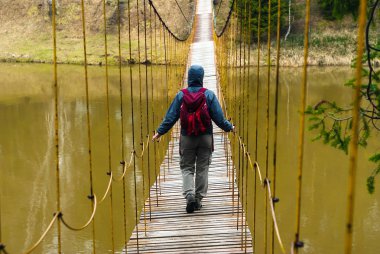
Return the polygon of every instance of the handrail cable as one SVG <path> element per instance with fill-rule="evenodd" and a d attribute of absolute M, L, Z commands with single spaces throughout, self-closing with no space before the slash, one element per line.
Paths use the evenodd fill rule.
<path fill-rule="evenodd" d="M 31 253 L 34 249 L 38 247 L 38 246 L 43 240 L 54 224 L 58 219 L 60 214 L 59 213 L 55 213 L 53 218 L 50 222 L 48 226 L 45 230 L 41 236 L 31 247 L 27 249 L 24 253 L 27 254 Z M 2 250 L 3 249 L 0 249 L 0 253 Z M 5 246 L 4 247 L 5 249 Z"/>
<path fill-rule="evenodd" d="M 236 5 L 237 0 L 232 0 L 231 5 L 228 16 L 227 17 L 226 21 L 220 33 L 219 33 L 216 31 L 215 30 L 217 37 L 221 37 L 224 33 L 230 21 L 230 19 L 234 9 L 234 5 Z"/>
<path fill-rule="evenodd" d="M 274 199 L 272 198 L 271 204 L 273 207 L 273 211 L 275 211 L 275 206 L 274 200 L 279 200 L 276 198 L 277 168 L 277 147 L 278 125 L 278 117 L 279 95 L 279 81 L 280 73 L 279 75 L 280 61 L 280 55 L 281 43 L 280 39 L 281 19 L 281 0 L 277 0 L 277 25 L 276 34 L 277 32 L 276 39 L 276 72 L 275 83 L 274 116 L 274 127 L 273 150 L 273 193 Z M 274 225 L 272 222 L 272 254 L 274 254 L 274 231 L 273 229 Z M 286 252 L 283 250 L 284 254 Z"/>
<path fill-rule="evenodd" d="M 265 164 L 265 177 L 268 178 L 269 176 L 269 121 L 270 115 L 269 117 L 270 99 L 270 84 L 271 58 L 270 60 L 271 54 L 271 1 L 268 1 L 268 9 L 267 24 L 268 22 L 267 31 L 267 82 L 266 115 L 266 146 L 265 153 L 266 151 Z M 268 198 L 268 194 L 266 191 L 265 208 L 265 216 L 264 239 L 264 243 L 265 253 L 268 253 Z"/>
<path fill-rule="evenodd" d="M 275 213 L 274 202 L 274 198 L 271 192 L 270 183 L 270 181 L 267 177 L 264 181 L 264 183 L 265 183 L 268 195 L 268 200 L 270 204 L 272 218 L 274 230 L 276 233 L 282 253 L 286 253 L 285 249 L 283 245 L 279 231 L 279 230 Z M 274 254 L 274 251 L 272 247 L 272 251 Z"/>
<path fill-rule="evenodd" d="M 92 156 L 92 152 L 91 129 L 90 117 L 89 84 L 88 79 L 87 50 L 86 27 L 85 11 L 85 7 L 84 0 L 81 0 L 81 9 L 82 21 L 83 43 L 84 65 L 85 79 L 86 101 L 86 113 L 87 127 L 88 149 L 89 169 L 90 189 L 90 193 L 89 197 L 91 200 L 91 207 L 94 212 L 96 211 L 96 197 L 93 190 L 93 175 Z M 93 253 L 95 253 L 95 223 L 92 223 L 92 243 Z M 71 228 L 64 221 L 61 217 L 62 222 L 66 227 Z M 92 222 L 93 216 L 91 216 L 91 221 L 90 219 L 89 224 Z"/>
<path fill-rule="evenodd" d="M 59 156 L 59 143 L 58 98 L 58 93 L 56 45 L 56 13 L 53 11 L 52 25 L 53 29 L 53 51 L 54 73 L 55 103 L 55 132 L 56 154 L 56 169 L 57 211 L 47 227 L 37 242 L 27 249 L 27 253 L 32 252 L 43 240 L 56 221 L 58 222 L 58 252 L 61 253 L 61 232 L 60 221 L 70 230 L 79 231 L 87 227 L 92 224 L 93 245 L 91 245 L 95 254 L 95 232 L 94 219 L 98 205 L 104 202 L 109 193 L 111 197 L 111 212 L 112 210 L 112 183 L 120 181 L 124 179 L 123 183 L 124 209 L 125 211 L 125 177 L 127 169 L 132 166 L 132 160 L 134 164 L 135 187 L 136 187 L 136 166 L 135 157 L 143 157 L 145 148 L 149 148 L 149 133 L 147 136 L 147 144 L 143 143 L 143 150 L 141 154 L 137 154 L 134 148 L 131 154 L 128 165 L 124 160 L 120 163 L 123 167 L 123 172 L 121 178 L 116 178 L 110 168 L 106 175 L 110 176 L 106 190 L 98 203 L 97 198 L 93 191 L 92 177 L 91 128 L 90 124 L 89 99 L 87 60 L 87 46 L 86 37 L 84 0 L 81 0 L 81 9 L 83 36 L 84 64 L 86 92 L 87 118 L 87 129 L 89 152 L 90 184 L 90 195 L 87 197 L 92 200 L 92 212 L 89 218 L 84 225 L 77 227 L 71 225 L 64 220 L 60 205 Z M 123 111 L 121 69 L 120 25 L 121 21 L 120 12 L 120 4 L 118 0 L 119 56 L 119 68 L 121 111 Z M 105 41 L 105 57 L 108 57 L 106 18 L 105 14 L 106 10 L 103 2 Z M 130 15 L 128 15 L 129 56 L 131 57 L 131 25 Z M 108 59 L 106 59 L 106 77 L 107 97 L 109 96 L 108 77 Z M 133 94 L 132 77 L 132 70 L 130 65 L 131 96 Z M 134 129 L 133 105 L 133 95 L 132 98 L 132 129 Z M 113 226 L 112 224 L 112 247 L 114 252 Z M 109 115 L 109 98 L 107 98 L 107 110 Z M 133 147 L 135 147 L 134 131 L 132 132 L 133 140 Z M 130 1 L 128 1 L 128 14 L 130 14 Z M 4 251 L 5 245 L 0 243 L 1 250 Z M 53 0 L 52 4 L 54 10 L 56 2 Z M 137 196 L 135 188 L 135 203 Z M 124 129 L 123 124 L 123 116 L 122 119 L 122 129 Z M 158 16 L 156 12 L 155 23 Z M 135 214 L 137 217 L 137 204 Z M 107 123 L 107 130 L 109 127 L 109 123 Z M 122 144 L 122 151 L 124 148 L 124 144 Z M 113 217 L 110 222 L 113 224 Z M 106 131 L 110 134 L 110 129 Z M 126 236 L 126 228 L 125 230 L 125 238 Z M 124 132 L 122 130 L 122 137 Z M 110 145 L 110 136 L 109 143 Z"/>
<path fill-rule="evenodd" d="M 139 232 L 138 221 L 137 194 L 137 187 L 136 166 L 136 160 L 134 157 L 133 162 L 133 170 L 134 192 L 134 202 L 135 212 L 136 234 L 137 252 L 139 252 Z M 136 148 L 135 139 L 135 130 L 134 115 L 134 111 L 133 80 L 133 75 L 132 66 L 130 65 L 129 64 L 130 82 L 131 106 L 132 132 L 132 145 L 134 153 L 135 155 L 135 146 Z M 131 60 L 132 58 L 132 53 L 131 32 L 131 18 L 130 12 L 131 8 L 130 5 L 130 1 L 128 0 L 128 40 L 129 56 Z"/>
<path fill-rule="evenodd" d="M 303 242 L 300 241 L 300 221 L 301 213 L 302 191 L 302 177 L 303 167 L 304 145 L 304 136 L 305 114 L 306 102 L 307 78 L 308 53 L 309 41 L 309 35 L 310 13 L 310 0 L 306 0 L 306 12 L 304 34 L 304 55 L 303 74 L 301 95 L 300 118 L 299 132 L 298 155 L 298 184 L 296 200 L 296 231 L 294 245 L 296 254 L 299 248 L 303 247 Z"/>
<path fill-rule="evenodd" d="M 191 29 L 188 33 L 185 38 L 181 38 L 175 35 L 170 29 L 164 21 L 161 16 L 158 12 L 154 4 L 153 5 L 153 0 L 148 0 L 150 5 L 151 5 L 153 9 L 163 26 L 169 33 L 171 35 L 177 40 L 180 41 L 185 41 L 189 38 L 191 34 Z M 190 30 L 192 27 L 193 26 L 190 26 Z M 194 19 L 193 17 L 193 21 L 194 23 Z M 194 16 L 195 18 L 195 15 Z"/>
<path fill-rule="evenodd" d="M 348 191 L 347 218 L 346 226 L 345 243 L 345 254 L 352 254 L 353 223 L 354 217 L 355 191 L 356 176 L 357 166 L 358 147 L 359 131 L 359 124 L 360 118 L 359 114 L 361 97 L 360 96 L 362 84 L 362 62 L 364 47 L 364 36 L 366 17 L 367 0 L 361 0 L 360 2 L 358 28 L 357 60 L 356 63 L 356 82 L 352 97 L 353 97 L 352 124 L 352 138 L 350 144 L 349 168 Z"/>
<path fill-rule="evenodd" d="M 182 15 L 188 24 L 190 24 L 189 20 L 188 20 L 183 11 L 177 0 L 175 0 L 176 3 Z"/>
<path fill-rule="evenodd" d="M 215 19 L 219 14 L 219 12 L 223 2 L 223 0 L 221 0 L 219 3 L 216 15 L 215 14 Z"/>
<path fill-rule="evenodd" d="M 93 200 L 92 205 L 93 203 L 93 207 L 91 215 L 87 222 L 83 225 L 78 227 L 75 227 L 67 223 L 64 219 L 61 212 L 59 217 L 63 224 L 69 229 L 75 231 L 79 231 L 84 229 L 90 225 L 94 221 L 94 217 L 97 210 L 97 204 L 98 206 L 97 199 L 97 198 L 95 194 L 93 194 L 93 196 L 89 199 Z M 95 248 L 92 249 L 95 250 Z"/>
<path fill-rule="evenodd" d="M 108 60 L 108 53 L 107 30 L 107 25 L 106 4 L 105 0 L 103 0 L 103 15 L 104 37 L 104 41 L 105 63 L 105 70 L 106 92 L 107 115 L 107 131 L 108 153 L 108 166 L 107 175 L 109 175 L 109 181 L 106 192 L 99 202 L 100 205 L 104 201 L 107 196 L 108 192 L 110 192 L 110 214 L 111 234 L 111 238 L 112 252 L 114 253 L 115 250 L 114 245 L 114 240 L 113 219 L 113 215 L 112 192 L 112 172 L 111 141 L 110 118 L 110 112 L 109 89 L 109 83 Z"/>

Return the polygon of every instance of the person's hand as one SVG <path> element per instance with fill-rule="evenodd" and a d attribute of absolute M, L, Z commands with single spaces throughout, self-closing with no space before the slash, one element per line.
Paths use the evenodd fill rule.
<path fill-rule="evenodd" d="M 234 124 L 231 131 L 234 135 L 236 132 L 236 128 Z"/>
<path fill-rule="evenodd" d="M 152 139 L 153 142 L 157 140 L 158 143 L 160 140 L 161 135 L 157 132 L 156 132 Z"/>

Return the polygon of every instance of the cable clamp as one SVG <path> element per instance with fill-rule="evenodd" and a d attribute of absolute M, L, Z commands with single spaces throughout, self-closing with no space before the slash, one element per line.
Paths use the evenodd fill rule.
<path fill-rule="evenodd" d="M 294 247 L 296 248 L 300 248 L 304 247 L 304 242 L 302 241 L 298 241 L 294 243 Z"/>
<path fill-rule="evenodd" d="M 106 173 L 109 177 L 111 174 L 111 170 L 110 170 Z"/>
<path fill-rule="evenodd" d="M 281 200 L 277 197 L 273 197 L 272 200 L 273 203 L 277 203 Z"/>
<path fill-rule="evenodd" d="M 94 195 L 92 194 L 91 194 L 87 196 L 88 199 L 93 200 L 94 199 Z"/>
<path fill-rule="evenodd" d="M 126 162 L 123 160 L 124 161 L 120 161 L 120 163 L 121 165 L 125 165 Z"/>

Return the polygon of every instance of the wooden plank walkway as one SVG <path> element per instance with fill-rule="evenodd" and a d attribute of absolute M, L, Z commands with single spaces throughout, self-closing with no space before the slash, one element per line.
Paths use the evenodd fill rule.
<path fill-rule="evenodd" d="M 165 182 L 161 176 L 159 203 L 157 207 L 155 200 L 155 186 L 151 188 L 152 206 L 152 218 L 149 222 L 149 212 L 147 208 L 147 231 L 145 236 L 144 229 L 144 214 L 142 213 L 138 227 L 139 231 L 134 230 L 127 247 L 127 253 L 253 253 L 251 235 L 247 228 L 247 249 L 242 248 L 241 242 L 243 238 L 241 232 L 241 228 L 237 229 L 237 212 L 242 216 L 241 210 L 237 211 L 237 205 L 238 199 L 236 185 L 233 193 L 232 187 L 227 172 L 227 164 L 230 163 L 229 168 L 233 168 L 229 159 L 227 163 L 225 140 L 221 130 L 214 127 L 214 151 L 209 171 L 209 186 L 208 195 L 202 202 L 203 206 L 201 210 L 190 214 L 186 214 L 186 201 L 182 195 L 182 178 L 179 163 L 179 138 L 178 127 L 174 131 L 167 156 L 173 148 L 173 155 L 170 160 L 166 158 L 161 166 L 161 175 L 165 174 Z M 212 37 L 211 0 L 198 0 L 196 33 L 191 49 L 190 64 L 198 64 L 203 66 L 205 70 L 204 86 L 212 90 L 217 94 L 217 84 L 214 49 L 214 44 Z M 233 205 L 233 199 L 235 203 L 235 209 Z M 137 233 L 138 235 L 138 247 L 137 244 Z"/>

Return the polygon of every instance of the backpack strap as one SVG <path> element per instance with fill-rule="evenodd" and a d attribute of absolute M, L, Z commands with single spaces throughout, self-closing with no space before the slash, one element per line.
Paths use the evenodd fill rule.
<path fill-rule="evenodd" d="M 180 90 L 185 94 L 189 94 L 190 93 L 187 88 Z M 199 90 L 197 91 L 203 93 L 208 89 L 203 87 Z"/>
<path fill-rule="evenodd" d="M 203 87 L 198 91 L 203 93 L 208 89 Z"/>

